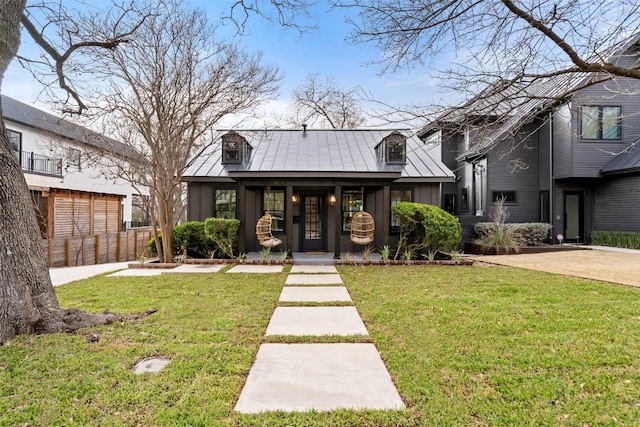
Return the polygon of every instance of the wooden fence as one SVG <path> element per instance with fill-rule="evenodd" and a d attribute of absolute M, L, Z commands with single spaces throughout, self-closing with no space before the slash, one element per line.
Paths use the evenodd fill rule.
<path fill-rule="evenodd" d="M 151 228 L 150 229 L 132 230 L 110 234 L 92 235 L 76 237 L 45 239 L 43 241 L 50 267 L 76 266 L 128 261 L 136 260 L 142 255 L 148 256 L 147 251 L 147 244 L 153 235 Z"/>

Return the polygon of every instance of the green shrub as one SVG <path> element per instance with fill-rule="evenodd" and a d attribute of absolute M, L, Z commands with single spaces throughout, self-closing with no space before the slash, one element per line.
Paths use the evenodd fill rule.
<path fill-rule="evenodd" d="M 147 244 L 147 250 L 150 255 L 154 255 L 154 256 L 158 254 L 156 244 L 156 239 L 152 237 Z M 160 243 L 160 246 L 162 243 L 162 236 L 159 232 L 158 235 L 158 239 Z"/>
<path fill-rule="evenodd" d="M 173 240 L 172 244 L 175 254 L 182 254 L 184 247 L 188 256 L 195 258 L 208 258 L 215 249 L 214 242 L 206 235 L 204 227 L 204 222 L 200 221 L 191 221 L 180 224 L 173 229 Z"/>
<path fill-rule="evenodd" d="M 510 233 L 518 246 L 540 246 L 548 236 L 548 232 L 551 228 L 551 225 L 547 223 L 513 223 L 503 224 L 505 231 L 498 231 L 500 226 L 494 222 L 480 222 L 475 224 L 474 230 L 480 239 L 489 238 L 495 240 L 497 236 L 494 234 L 498 234 Z"/>
<path fill-rule="evenodd" d="M 204 230 L 207 237 L 212 242 L 218 256 L 223 255 L 228 258 L 234 258 L 234 254 L 237 253 L 237 249 L 238 233 L 240 225 L 240 221 L 235 219 L 211 218 L 207 218 L 204 223 Z"/>
<path fill-rule="evenodd" d="M 182 254 L 186 248 L 187 256 L 195 258 L 208 258 L 215 249 L 215 245 L 206 235 L 204 231 L 204 222 L 200 221 L 190 221 L 178 225 L 173 228 L 173 237 L 172 246 L 174 254 Z M 149 254 L 156 255 L 157 251 L 155 238 L 151 238 L 148 243 L 147 247 Z M 162 235 L 158 233 L 158 239 L 162 245 Z"/>
<path fill-rule="evenodd" d="M 640 233 L 636 232 L 605 231 L 592 231 L 591 238 L 591 244 L 595 245 L 617 247 L 631 249 L 640 249 Z"/>
<path fill-rule="evenodd" d="M 400 226 L 400 236 L 395 258 L 401 254 L 408 253 L 418 254 L 425 250 L 433 252 L 437 251 L 448 252 L 457 248 L 461 240 L 461 227 L 457 218 L 436 206 L 418 203 L 402 202 L 392 206 L 394 215 Z"/>

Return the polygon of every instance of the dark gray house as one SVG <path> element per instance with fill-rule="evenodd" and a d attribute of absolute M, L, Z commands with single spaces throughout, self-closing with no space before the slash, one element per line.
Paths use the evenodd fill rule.
<path fill-rule="evenodd" d="M 509 222 L 548 222 L 553 225 L 552 236 L 563 235 L 565 241 L 589 243 L 591 232 L 598 230 L 640 232 L 640 80 L 628 78 L 608 79 L 604 76 L 584 73 L 576 73 L 523 83 L 500 92 L 499 83 L 465 105 L 447 112 L 423 128 L 418 134 L 426 143 L 436 143 L 442 145 L 442 160 L 456 175 L 455 183 L 444 183 L 442 204 L 460 217 L 467 239 L 474 222 L 489 220 L 495 200 L 504 196 L 510 212 Z M 640 67 L 640 37 L 633 37 L 611 51 L 608 61 L 632 67 Z M 600 83 L 589 85 L 590 79 L 599 79 Z M 571 96 L 559 96 L 571 91 Z"/>
<path fill-rule="evenodd" d="M 440 161 L 440 147 L 427 145 L 406 130 L 317 130 L 304 128 L 296 130 L 219 130 L 214 141 L 185 172 L 183 178 L 188 184 L 188 220 L 203 220 L 208 217 L 233 217 L 242 220 L 239 248 L 241 252 L 260 250 L 255 231 L 257 221 L 266 211 L 273 216 L 273 234 L 284 242 L 276 250 L 333 252 L 337 258 L 341 253 L 361 251 L 362 247 L 354 246 L 349 239 L 351 217 L 362 209 L 373 215 L 377 227 L 373 247 L 396 243 L 397 227 L 391 212 L 391 206 L 401 201 L 410 201 L 440 205 L 443 184 L 454 180 L 453 172 Z"/>

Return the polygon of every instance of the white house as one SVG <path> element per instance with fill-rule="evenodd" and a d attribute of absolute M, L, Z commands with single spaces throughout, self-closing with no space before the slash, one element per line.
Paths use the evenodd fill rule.
<path fill-rule="evenodd" d="M 13 99 L 2 95 L 2 107 L 6 129 L 34 200 L 43 237 L 47 239 L 109 234 L 121 231 L 124 225 L 133 222 L 148 222 L 148 196 L 140 193 L 128 182 L 113 175 L 112 171 L 104 170 L 88 160 L 86 153 L 89 149 L 107 148 L 120 158 L 127 157 L 127 147 L 116 141 L 104 137 L 92 131 Z"/>

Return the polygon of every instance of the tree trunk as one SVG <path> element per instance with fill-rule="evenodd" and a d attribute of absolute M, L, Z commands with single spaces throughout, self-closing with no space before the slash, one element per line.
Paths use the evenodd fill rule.
<path fill-rule="evenodd" d="M 125 319 L 125 317 L 107 313 L 97 315 L 82 312 L 75 309 L 61 309 L 51 282 L 48 265 L 36 217 L 36 213 L 24 175 L 8 140 L 0 106 L 0 346 L 18 334 L 58 332 L 68 332 L 83 327 Z M 7 67 L 16 54 L 20 43 L 20 19 L 25 7 L 26 0 L 0 0 L 0 89 Z"/>

